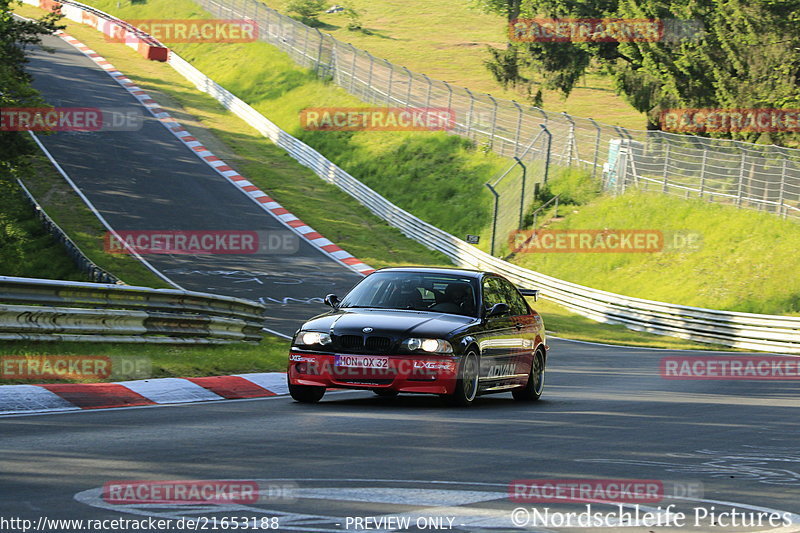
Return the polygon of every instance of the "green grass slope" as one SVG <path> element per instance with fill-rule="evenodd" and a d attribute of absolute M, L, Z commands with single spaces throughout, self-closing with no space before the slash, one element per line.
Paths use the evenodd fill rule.
<path fill-rule="evenodd" d="M 31 277 L 77 281 L 88 281 L 75 265 L 62 246 L 47 232 L 40 221 L 35 215 L 31 205 L 24 196 L 20 187 L 9 179 L 0 177 L 0 275 L 8 276 Z"/>
<path fill-rule="evenodd" d="M 600 289 L 631 296 L 686 305 L 744 312 L 775 314 L 791 314 L 800 312 L 800 257 L 796 252 L 800 246 L 800 226 L 795 222 L 784 220 L 770 214 L 738 209 L 732 206 L 638 192 L 630 192 L 618 197 L 599 197 L 584 205 L 563 207 L 560 211 L 565 217 L 548 225 L 547 229 L 626 229 L 692 232 L 701 236 L 700 247 L 695 251 L 668 251 L 652 253 L 519 253 L 512 258 L 515 263 L 558 278 Z"/>
<path fill-rule="evenodd" d="M 362 24 L 369 32 L 347 30 L 349 19 L 344 13 L 324 14 L 319 18 L 324 24 L 319 29 L 342 41 L 369 52 L 377 58 L 385 58 L 398 66 L 404 66 L 417 73 L 423 73 L 434 79 L 446 81 L 457 87 L 466 87 L 477 93 L 489 93 L 496 97 L 525 101 L 526 96 L 500 87 L 483 63 L 491 57 L 486 46 L 504 47 L 507 38 L 506 23 L 502 16 L 481 12 L 468 0 L 349 0 L 346 4 L 352 5 L 360 14 Z M 612 80 L 596 71 L 584 78 L 566 99 L 556 91 L 544 90 L 544 108 L 557 113 L 564 111 L 579 117 L 591 117 L 605 123 L 637 129 L 645 129 L 645 116 L 637 111 L 615 92 Z M 290 0 L 261 0 L 268 6 L 285 13 Z"/>

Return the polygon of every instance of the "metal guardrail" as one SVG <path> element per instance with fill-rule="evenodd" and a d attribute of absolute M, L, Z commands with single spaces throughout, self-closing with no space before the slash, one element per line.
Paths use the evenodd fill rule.
<path fill-rule="evenodd" d="M 558 217 L 558 210 L 559 204 L 560 194 L 553 197 L 546 202 L 535 210 L 531 214 L 533 220 L 531 226 L 531 230 L 536 230 L 538 226 L 538 218 L 540 214 L 544 213 L 546 209 L 550 208 L 550 204 L 554 204 L 554 217 Z"/>
<path fill-rule="evenodd" d="M 405 211 L 356 179 L 315 150 L 281 129 L 246 103 L 219 85 L 172 51 L 168 62 L 178 72 L 291 155 L 295 159 L 315 172 L 322 179 L 337 186 L 391 225 L 400 229 L 404 235 L 446 255 L 458 266 L 490 270 L 503 274 L 520 287 L 542 290 L 541 297 L 554 301 L 575 312 L 598 321 L 625 325 L 629 329 L 746 349 L 800 353 L 800 317 L 793 317 L 730 312 L 671 304 L 624 296 L 567 282 L 526 269 L 490 255 Z"/>
<path fill-rule="evenodd" d="M 48 280 L 0 276 L 0 340 L 73 341 L 147 343 L 185 343 L 218 344 L 234 342 L 257 342 L 261 339 L 265 306 L 248 300 L 189 291 Z"/>
<path fill-rule="evenodd" d="M 97 265 L 88 258 L 83 252 L 54 221 L 50 217 L 36 200 L 21 180 L 16 179 L 24 195 L 33 208 L 36 215 L 50 235 L 65 248 L 68 254 L 81 272 L 88 276 L 92 281 L 99 283 L 116 284 L 121 283 L 120 279 Z"/>

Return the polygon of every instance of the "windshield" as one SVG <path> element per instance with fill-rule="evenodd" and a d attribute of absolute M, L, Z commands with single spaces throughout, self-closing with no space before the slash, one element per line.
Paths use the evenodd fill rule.
<path fill-rule="evenodd" d="M 476 316 L 477 304 L 477 280 L 467 277 L 449 274 L 388 271 L 390 272 L 377 272 L 367 277 L 352 290 L 342 301 L 340 307 L 347 308 L 367 307 L 384 309 L 421 310 L 471 316 Z"/>

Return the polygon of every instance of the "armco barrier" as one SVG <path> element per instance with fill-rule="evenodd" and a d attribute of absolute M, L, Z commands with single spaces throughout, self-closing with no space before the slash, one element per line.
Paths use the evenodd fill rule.
<path fill-rule="evenodd" d="M 16 179 L 24 195 L 33 208 L 34 212 L 50 235 L 63 246 L 76 265 L 91 281 L 99 283 L 108 283 L 113 284 L 122 283 L 117 277 L 103 269 L 90 260 L 83 252 L 55 222 L 49 216 L 39 204 L 21 180 Z"/>
<path fill-rule="evenodd" d="M 123 21 L 94 8 L 66 0 L 59 2 L 51 0 L 21 0 L 25 3 L 50 11 L 60 11 L 67 19 L 90 26 L 119 42 L 123 43 L 137 51 L 148 60 L 167 61 L 169 49 L 154 38 Z"/>
<path fill-rule="evenodd" d="M 10 277 L 0 276 L 0 340 L 75 341 L 148 343 L 193 343 L 214 344 L 245 341 L 256 342 L 261 340 L 264 306 L 255 302 L 236 298 L 188 291 Z"/>
<path fill-rule="evenodd" d="M 301 163 L 311 169 L 322 179 L 337 186 L 409 237 L 448 256 L 459 266 L 494 271 L 504 275 L 521 287 L 541 290 L 542 297 L 554 301 L 575 312 L 597 321 L 620 324 L 634 330 L 745 349 L 800 353 L 800 317 L 779 316 L 731 312 L 677 305 L 614 294 L 564 281 L 532 271 L 494 257 L 401 209 L 353 177 L 310 147 L 281 129 L 246 103 L 228 91 L 171 51 L 168 63 L 201 91 L 210 95 Z"/>

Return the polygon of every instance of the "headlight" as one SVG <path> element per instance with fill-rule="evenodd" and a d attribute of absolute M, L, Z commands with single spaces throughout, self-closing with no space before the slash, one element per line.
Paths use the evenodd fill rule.
<path fill-rule="evenodd" d="M 315 345 L 313 344 L 326 345 L 332 343 L 330 335 L 326 333 L 316 332 L 310 332 L 306 331 L 308 332 L 303 332 L 297 337 L 301 344 L 306 345 Z"/>
<path fill-rule="evenodd" d="M 404 341 L 403 345 L 410 351 L 422 350 L 426 352 L 435 353 L 452 353 L 453 349 L 450 343 L 447 341 L 439 339 L 429 339 L 411 338 Z"/>

